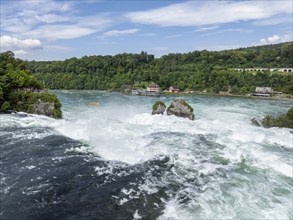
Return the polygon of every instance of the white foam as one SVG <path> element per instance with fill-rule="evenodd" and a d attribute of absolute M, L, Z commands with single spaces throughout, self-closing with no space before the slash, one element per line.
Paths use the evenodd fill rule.
<path fill-rule="evenodd" d="M 139 215 L 138 210 L 136 210 L 133 216 L 134 219 L 142 219 L 142 216 Z"/>
<path fill-rule="evenodd" d="M 170 200 L 166 201 L 165 209 L 159 219 L 210 219 L 248 217 L 257 217 L 264 218 L 270 215 L 277 218 L 285 217 L 289 199 L 283 198 L 284 205 L 277 205 L 270 209 L 264 207 L 261 196 L 256 196 L 258 191 L 252 186 L 256 184 L 258 188 L 269 189 L 271 183 L 267 180 L 256 182 L 243 175 L 239 181 L 229 176 L 229 169 L 233 170 L 245 159 L 248 166 L 256 167 L 260 170 L 270 169 L 269 175 L 284 175 L 292 178 L 292 160 L 282 158 L 278 151 L 273 151 L 263 146 L 276 145 L 292 149 L 292 136 L 289 129 L 265 128 L 252 126 L 249 121 L 255 114 L 259 114 L 258 109 L 246 108 L 241 104 L 221 106 L 212 104 L 204 105 L 193 105 L 197 120 L 191 121 L 185 118 L 163 115 L 150 115 L 150 108 L 145 105 L 150 105 L 148 102 L 131 107 L 127 103 L 119 106 L 110 104 L 97 110 L 86 111 L 62 121 L 56 128 L 59 132 L 75 139 L 83 140 L 91 146 L 91 150 L 107 160 L 120 161 L 131 164 L 138 163 L 162 156 L 166 156 L 170 159 L 168 163 L 173 165 L 170 176 L 163 176 L 159 179 L 148 175 L 144 182 L 138 185 L 138 191 L 123 189 L 119 204 L 123 204 L 136 197 L 143 192 L 149 194 L 157 193 L 159 188 L 171 183 L 183 187 Z M 200 180 L 202 175 L 210 178 L 208 182 L 196 187 L 189 181 Z M 273 193 L 264 190 L 262 196 L 268 200 L 273 207 Z M 227 166 L 214 162 L 214 156 L 220 156 L 228 161 Z M 113 172 L 111 169 L 96 169 L 98 175 Z M 185 204 L 180 203 L 181 194 L 187 195 L 190 199 Z M 219 169 L 223 170 L 227 169 L 227 178 L 217 175 Z M 211 144 L 206 143 L 198 139 L 202 134 Z M 245 186 L 233 188 L 233 186 L 241 183 Z M 142 217 L 135 211 L 134 218 Z M 231 184 L 226 191 L 225 186 Z M 275 176 L 270 176 L 274 182 Z M 259 202 L 263 206 L 256 206 Z"/>
<path fill-rule="evenodd" d="M 35 168 L 37 167 L 32 165 L 30 166 L 26 166 L 26 168 L 30 170 Z"/>
<path fill-rule="evenodd" d="M 251 106 L 247 100 L 235 100 L 225 103 L 219 103 L 216 99 L 208 102 L 191 103 L 195 110 L 197 120 L 191 121 L 185 118 L 163 115 L 151 115 L 151 105 L 152 100 L 136 97 L 125 99 L 119 104 L 119 96 L 118 101 L 106 103 L 100 102 L 99 108 L 90 108 L 85 105 L 65 106 L 66 111 L 62 120 L 56 120 L 40 116 L 35 116 L 16 119 L 12 116 L 6 116 L 1 122 L 1 127 L 13 125 L 23 127 L 51 127 L 61 134 L 84 143 L 81 147 L 71 148 L 65 151 L 92 152 L 111 162 L 107 168 L 96 168 L 97 175 L 112 174 L 115 167 L 115 161 L 124 162 L 130 164 L 141 163 L 153 159 L 169 158 L 168 165 L 172 166 L 167 175 L 157 178 L 147 174 L 144 183 L 136 183 L 138 191 L 122 189 L 121 193 L 122 197 L 117 198 L 120 205 L 125 203 L 143 193 L 151 194 L 157 193 L 160 188 L 172 184 L 181 187 L 174 194 L 170 194 L 170 199 L 165 202 L 165 209 L 159 219 L 169 218 L 173 219 L 266 218 L 270 217 L 276 219 L 288 218 L 289 209 L 292 205 L 291 198 L 284 196 L 274 196 L 274 187 L 293 191 L 282 178 L 292 178 L 292 159 L 287 155 L 292 148 L 292 135 L 289 129 L 283 128 L 264 128 L 251 125 L 250 119 L 254 117 L 264 115 L 264 107 L 256 102 Z M 234 174 L 243 162 L 251 169 L 256 169 L 255 173 L 245 169 L 241 175 Z M 218 156 L 228 161 L 222 164 L 215 159 Z M 136 219 L 142 218 L 137 210 L 132 216 Z M 187 202 L 181 203 L 182 194 L 188 197 Z M 129 174 L 121 172 L 114 175 L 122 176 Z M 64 158 L 57 157 L 53 159 L 58 161 Z M 220 170 L 226 174 L 221 176 Z M 280 203 L 273 202 L 278 199 Z M 198 181 L 196 186 L 193 181 Z"/>

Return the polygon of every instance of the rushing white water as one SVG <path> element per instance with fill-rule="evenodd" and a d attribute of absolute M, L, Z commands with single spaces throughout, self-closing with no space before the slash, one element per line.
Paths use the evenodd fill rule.
<path fill-rule="evenodd" d="M 145 192 L 150 195 L 159 191 L 159 187 L 166 187 L 167 198 L 161 198 L 164 204 L 164 208 L 159 219 L 173 218 L 178 219 L 289 219 L 292 214 L 292 183 L 293 177 L 292 130 L 284 128 L 266 128 L 253 126 L 249 120 L 255 117 L 260 118 L 267 114 L 284 114 L 293 103 L 282 101 L 220 97 L 198 96 L 183 97 L 195 110 L 196 121 L 191 121 L 187 119 L 164 115 L 151 115 L 151 108 L 156 99 L 145 97 L 136 97 L 90 91 L 56 91 L 63 104 L 64 119 L 60 120 L 49 119 L 42 116 L 36 116 L 20 118 L 16 120 L 11 116 L 2 117 L 1 126 L 12 125 L 26 127 L 49 127 L 54 129 L 47 131 L 63 135 L 82 142 L 85 146 L 72 149 L 73 151 L 90 152 L 100 156 L 106 161 L 121 162 L 132 165 L 139 164 L 159 158 L 169 157 L 168 163 L 171 167 L 167 174 L 158 177 L 148 176 L 143 183 L 135 183 L 139 188 L 121 189 L 121 197 L 117 198 L 121 205 Z M 112 172 L 113 166 L 112 169 L 96 168 L 97 176 Z M 132 214 L 135 219 L 144 218 L 138 209 Z M 161 97 L 168 105 L 173 97 Z M 99 106 L 88 106 L 87 102 L 98 102 Z M 40 138 L 46 136 L 46 132 L 39 134 L 34 134 Z M 176 186 L 176 190 L 168 189 L 172 185 Z"/>

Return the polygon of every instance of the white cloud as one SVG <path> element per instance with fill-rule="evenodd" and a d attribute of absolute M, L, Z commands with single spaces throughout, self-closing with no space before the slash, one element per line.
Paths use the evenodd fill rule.
<path fill-rule="evenodd" d="M 22 50 L 16 50 L 12 52 L 17 56 L 25 55 L 28 53 L 26 51 Z"/>
<path fill-rule="evenodd" d="M 243 33 L 250 33 L 254 31 L 250 29 L 234 28 L 227 28 L 229 29 L 225 29 L 221 30 L 206 34 L 207 35 L 212 35 L 224 33 L 230 32 Z"/>
<path fill-rule="evenodd" d="M 28 36 L 37 38 L 50 40 L 67 39 L 74 39 L 101 31 L 112 24 L 112 20 L 97 16 L 91 16 L 89 17 L 76 17 L 72 19 L 73 24 L 52 24 L 42 25 L 34 29 L 20 34 L 24 36 Z"/>
<path fill-rule="evenodd" d="M 21 58 L 25 58 L 29 53 L 29 51 L 30 51 L 42 48 L 42 44 L 40 40 L 36 39 L 30 39 L 32 38 L 24 39 L 20 39 L 15 37 L 7 36 L 9 35 L 4 35 L 0 37 L 0 51 L 4 51 L 9 50 L 13 51 L 16 56 Z"/>
<path fill-rule="evenodd" d="M 44 23 L 44 24 L 49 23 L 56 23 L 60 22 L 69 21 L 70 19 L 72 4 L 71 2 L 56 2 L 51 0 L 43 1 L 35 1 L 26 0 L 22 1 L 16 1 L 10 4 L 1 4 L 1 25 L 2 29 L 12 32 L 16 32 L 21 33 L 23 29 L 28 30 L 32 29 L 36 25 Z M 21 31 L 17 31 L 17 29 L 21 29 Z M 25 28 L 21 27 L 25 26 Z"/>
<path fill-rule="evenodd" d="M 0 37 L 1 46 L 1 50 L 2 48 L 5 49 L 15 50 L 30 49 L 38 49 L 42 47 L 41 41 L 37 39 L 30 39 L 32 38 L 22 40 L 15 37 L 11 37 L 6 35 Z"/>
<path fill-rule="evenodd" d="M 103 36 L 107 37 L 122 36 L 123 36 L 136 33 L 140 30 L 138 29 L 128 29 L 124 30 L 113 30 L 103 33 Z"/>
<path fill-rule="evenodd" d="M 275 25 L 284 24 L 289 23 L 287 24 L 292 24 L 293 20 L 292 14 L 280 14 L 282 15 L 277 15 L 269 18 L 258 20 L 252 23 L 255 25 L 260 26 L 266 26 Z"/>
<path fill-rule="evenodd" d="M 201 27 L 195 30 L 195 32 L 204 32 L 217 29 L 220 27 L 218 26 L 210 26 L 206 27 Z"/>
<path fill-rule="evenodd" d="M 279 40 L 282 38 L 277 35 L 275 35 L 271 37 L 268 37 L 267 42 L 271 44 L 281 41 Z"/>
<path fill-rule="evenodd" d="M 57 15 L 55 14 L 45 14 L 41 15 L 34 15 L 35 20 L 40 22 L 49 24 L 62 22 L 67 21 L 71 20 L 70 19 L 69 17 Z"/>
<path fill-rule="evenodd" d="M 7 12 L 8 13 L 12 11 L 19 14 L 20 15 L 24 15 L 34 13 L 40 13 L 40 14 L 54 11 L 59 12 L 67 12 L 73 10 L 74 2 L 72 1 L 64 1 L 44 0 L 21 0 L 23 1 L 18 1 L 14 4 L 10 4 L 2 5 L 3 7 L 3 13 Z"/>
<path fill-rule="evenodd" d="M 132 12 L 127 14 L 126 17 L 135 23 L 150 24 L 162 26 L 196 26 L 217 24 L 251 20 L 265 19 L 275 15 L 284 13 L 287 14 L 292 14 L 292 1 L 270 1 L 270 4 L 266 1 L 205 1 L 207 2 L 199 1 L 188 1 L 190 2 L 179 3 L 156 9 L 144 11 Z"/>
<path fill-rule="evenodd" d="M 264 38 L 262 38 L 259 43 L 259 44 L 263 45 L 268 44 L 267 40 Z"/>
<path fill-rule="evenodd" d="M 253 43 L 253 45 L 259 45 L 274 44 L 284 42 L 292 41 L 293 39 L 292 40 L 292 35 L 284 35 L 282 36 L 274 35 L 267 38 L 265 38 L 259 39 L 261 40 L 257 43 Z"/>
<path fill-rule="evenodd" d="M 68 39 L 72 39 L 88 35 L 103 30 L 108 27 L 113 23 L 112 18 L 107 18 L 101 15 L 90 16 L 86 15 L 82 16 L 77 16 L 78 12 L 74 8 L 78 2 L 70 1 L 61 2 L 50 0 L 26 0 L 19 2 L 13 2 L 10 4 L 5 4 L 1 9 L 1 31 L 9 35 L 15 35 L 25 37 L 30 37 L 49 40 Z"/>
<path fill-rule="evenodd" d="M 91 28 L 84 27 L 80 27 L 73 25 L 50 25 L 46 26 L 43 26 L 34 30 L 23 34 L 27 36 L 39 37 L 44 38 L 49 40 L 66 39 L 72 39 L 91 34 L 95 32 L 96 32 L 96 30 Z"/>

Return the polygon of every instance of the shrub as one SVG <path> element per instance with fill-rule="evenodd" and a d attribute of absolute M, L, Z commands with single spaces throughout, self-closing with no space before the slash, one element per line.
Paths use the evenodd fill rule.
<path fill-rule="evenodd" d="M 156 110 L 159 105 L 161 105 L 165 107 L 166 109 L 166 106 L 164 102 L 160 100 L 158 100 L 154 103 L 153 108 L 153 110 Z"/>
<path fill-rule="evenodd" d="M 1 106 L 1 111 L 4 112 L 5 112 L 11 109 L 10 104 L 9 102 L 5 101 Z"/>

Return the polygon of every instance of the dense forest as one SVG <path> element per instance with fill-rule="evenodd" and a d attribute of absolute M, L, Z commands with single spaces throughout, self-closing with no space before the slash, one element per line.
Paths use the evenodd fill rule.
<path fill-rule="evenodd" d="M 253 47 L 221 51 L 195 51 L 188 53 L 173 53 L 157 58 L 143 51 L 139 54 L 130 54 L 126 53 L 113 56 L 85 56 L 81 58 L 72 58 L 61 61 L 31 61 L 27 63 L 32 72 L 39 80 L 43 81 L 46 87 L 52 89 L 84 89 L 119 90 L 121 91 L 140 82 L 156 82 L 163 90 L 172 85 L 180 88 L 181 90 L 190 89 L 197 91 L 208 90 L 206 91 L 217 93 L 221 91 L 228 91 L 234 94 L 245 94 L 254 91 L 256 86 L 264 86 L 271 87 L 277 91 L 293 94 L 293 74 L 283 74 L 268 72 L 237 72 L 232 68 L 240 68 L 259 67 L 264 68 L 293 67 L 293 42 L 279 44 Z"/>
<path fill-rule="evenodd" d="M 21 111 L 31 113 L 39 113 L 36 110 L 38 103 L 42 102 L 45 103 L 51 103 L 55 107 L 52 111 L 52 117 L 57 118 L 62 118 L 61 104 L 58 98 L 54 94 L 50 94 L 44 90 L 41 82 L 37 80 L 35 76 L 31 73 L 27 66 L 27 63 L 19 59 L 15 59 L 14 54 L 10 51 L 6 51 L 8 52 L 0 53 L 0 112 L 17 111 Z"/>

